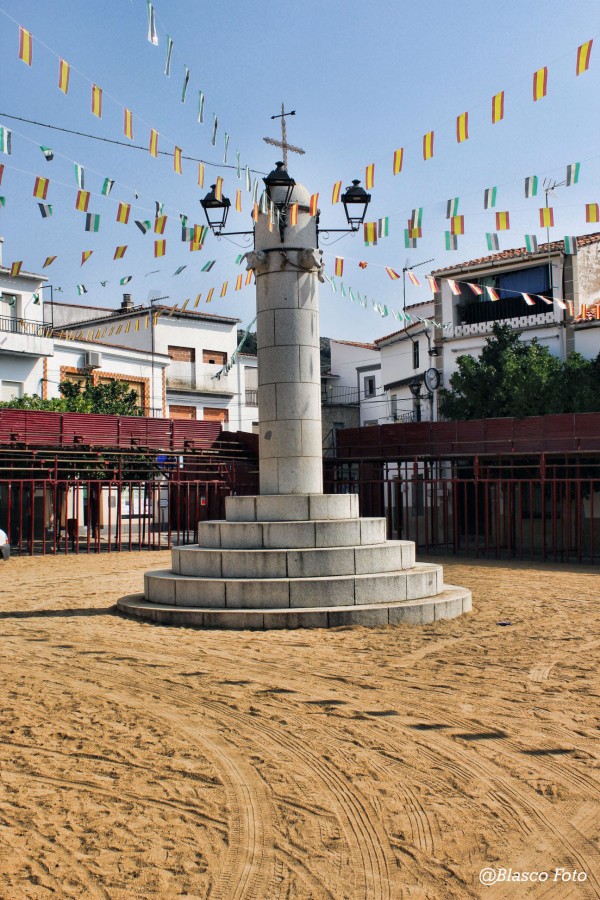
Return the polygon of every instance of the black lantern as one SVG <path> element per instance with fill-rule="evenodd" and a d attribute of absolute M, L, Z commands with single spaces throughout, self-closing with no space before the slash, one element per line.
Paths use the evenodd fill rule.
<path fill-rule="evenodd" d="M 341 199 L 345 210 L 347 221 L 353 231 L 356 231 L 364 221 L 368 205 L 371 199 L 371 195 L 366 192 L 360 185 L 360 180 L 353 180 L 351 186 L 347 187 Z"/>
<path fill-rule="evenodd" d="M 421 398 L 420 394 L 422 381 L 416 377 L 409 381 L 408 386 L 411 393 L 417 402 L 420 402 Z"/>
<path fill-rule="evenodd" d="M 285 168 L 283 162 L 276 162 L 276 168 L 263 179 L 266 189 L 267 194 L 277 209 L 281 212 L 285 211 L 289 207 L 293 190 L 295 186 L 295 181 L 289 175 Z"/>
<path fill-rule="evenodd" d="M 231 204 L 229 199 L 223 196 L 219 200 L 216 196 L 216 185 L 211 185 L 211 190 L 200 202 L 204 210 L 209 226 L 215 235 L 219 235 L 225 226 L 229 210 Z"/>

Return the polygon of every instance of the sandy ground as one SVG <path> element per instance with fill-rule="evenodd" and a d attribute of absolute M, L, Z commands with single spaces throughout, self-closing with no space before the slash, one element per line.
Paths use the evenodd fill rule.
<path fill-rule="evenodd" d="M 107 556 L 18 559 L 0 565 L 0 898 L 256 898 L 332 898 L 593 897 L 600 897 L 600 864 L 598 623 L 600 619 L 600 575 L 591 568 L 444 561 L 447 581 L 473 588 L 474 613 L 456 620 L 420 627 L 260 633 L 207 632 L 159 627 L 120 618 L 112 607 L 119 595 L 141 590 L 143 570 L 169 567 L 168 553 L 126 553 Z M 550 873 L 547 883 L 479 885 L 479 870 L 485 867 Z M 588 873 L 586 882 L 554 881 L 556 866 Z"/>

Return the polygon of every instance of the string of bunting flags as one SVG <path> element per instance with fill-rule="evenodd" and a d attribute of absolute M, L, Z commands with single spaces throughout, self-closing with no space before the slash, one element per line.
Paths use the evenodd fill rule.
<path fill-rule="evenodd" d="M 548 95 L 548 66 L 544 66 L 534 72 L 532 78 L 532 102 L 538 102 Z M 578 46 L 575 56 L 575 77 L 580 76 L 589 69 L 593 42 L 593 38 Z M 505 91 L 503 90 L 493 95 L 490 104 L 490 118 L 493 126 L 505 119 Z M 456 142 L 460 144 L 470 139 L 469 126 L 469 112 L 462 112 L 455 118 L 455 134 Z M 434 151 L 435 129 L 423 134 L 421 141 L 422 149 L 422 160 L 427 161 L 434 157 Z M 406 147 L 399 147 L 393 151 L 391 159 L 392 163 L 392 172 L 394 176 L 400 174 L 404 168 Z M 365 181 L 366 189 L 371 191 L 375 186 L 375 163 L 370 163 L 365 168 Z M 332 204 L 339 202 L 340 196 L 336 189 L 339 182 L 335 182 L 332 194 Z M 413 139 L 408 144 L 417 142 Z"/>
<path fill-rule="evenodd" d="M 78 70 L 73 70 L 90 85 L 90 112 L 97 118 L 102 118 L 104 98 L 109 99 L 123 110 L 123 135 L 130 141 L 134 141 L 134 113 L 130 107 L 108 94 L 96 83 Z M 174 148 L 172 154 L 159 151 L 159 132 L 140 116 L 136 114 L 136 120 L 142 123 L 150 129 L 148 144 L 148 152 L 156 159 L 159 155 L 168 155 L 173 157 L 173 169 L 178 175 L 183 173 L 182 164 L 183 152 L 178 143 L 167 136 L 162 136 Z M 27 29 L 18 23 L 1 8 L 0 12 L 18 27 L 18 58 L 33 69 L 33 41 L 38 39 Z M 63 57 L 46 43 L 38 41 L 44 48 L 55 56 L 58 61 L 57 87 L 65 95 L 70 94 L 72 67 Z M 148 10 L 148 40 L 154 45 L 158 46 L 158 37 L 156 31 L 154 6 L 147 0 Z M 170 77 L 171 64 L 174 44 L 172 38 L 167 35 L 167 61 L 164 74 Z M 185 64 L 180 102 L 185 103 L 190 76 L 190 68 Z M 199 90 L 197 122 L 204 125 L 205 95 Z M 218 115 L 213 113 L 211 136 L 211 146 L 216 147 L 218 128 Z M 230 135 L 225 131 L 223 135 L 223 165 L 227 164 Z M 241 151 L 236 150 L 236 168 L 238 180 L 242 177 Z M 204 163 L 199 163 L 198 174 L 198 183 L 201 188 L 204 182 Z"/>

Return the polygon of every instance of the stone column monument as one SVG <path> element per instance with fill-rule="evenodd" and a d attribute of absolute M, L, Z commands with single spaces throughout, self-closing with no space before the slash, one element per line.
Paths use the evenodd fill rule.
<path fill-rule="evenodd" d="M 260 213 L 255 227 L 255 249 L 246 258 L 256 277 L 260 439 L 259 443 L 260 495 L 226 498 L 226 519 L 198 524 L 198 544 L 172 549 L 172 570 L 146 573 L 144 594 L 120 598 L 117 607 L 127 614 L 165 624 L 234 629 L 267 629 L 354 625 L 423 624 L 439 618 L 452 618 L 471 609 L 471 591 L 443 583 L 442 566 L 416 563 L 413 542 L 386 539 L 386 518 L 360 518 L 356 494 L 323 494 L 318 285 L 323 279 L 322 253 L 317 247 L 317 220 L 309 215 L 309 192 L 296 183 L 290 202 L 299 204 L 297 225 L 286 225 L 282 237 L 276 224 L 269 230 L 269 216 Z M 272 188 L 273 203 L 281 202 L 280 187 Z"/>

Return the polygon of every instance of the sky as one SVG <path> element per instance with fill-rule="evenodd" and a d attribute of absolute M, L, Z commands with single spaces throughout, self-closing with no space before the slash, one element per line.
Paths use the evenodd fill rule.
<path fill-rule="evenodd" d="M 188 216 L 188 224 L 206 224 L 199 201 L 218 174 L 223 178 L 223 193 L 234 201 L 236 189 L 242 188 L 243 213 L 230 212 L 227 228 L 233 231 L 250 229 L 251 196 L 233 168 L 222 168 L 225 131 L 229 134 L 228 164 L 248 165 L 259 180 L 273 168 L 281 153 L 263 142 L 263 136 L 279 137 L 279 123 L 270 119 L 284 104 L 297 114 L 288 120 L 288 140 L 307 152 L 289 155 L 289 174 L 319 196 L 322 229 L 344 227 L 343 207 L 330 203 L 334 182 L 365 178 L 365 167 L 375 163 L 375 179 L 367 220 L 389 217 L 389 236 L 366 248 L 361 234 L 320 236 L 327 272 L 332 276 L 335 256 L 344 259 L 343 285 L 369 299 L 366 309 L 326 284 L 320 286 L 321 334 L 344 340 L 369 341 L 396 330 L 396 321 L 373 310 L 373 302 L 402 310 L 402 279 L 391 281 L 385 270 L 414 266 L 422 286 L 406 285 L 408 305 L 430 298 L 425 273 L 488 254 L 486 233 L 495 231 L 495 211 L 510 212 L 510 230 L 499 233 L 500 249 L 523 246 L 525 233 L 546 240 L 539 223 L 544 178 L 564 182 L 567 165 L 580 162 L 579 183 L 555 190 L 553 240 L 600 230 L 585 221 L 585 203 L 600 202 L 600 2 L 593 0 L 506 0 L 498 2 L 429 0 L 421 5 L 399 0 L 306 0 L 301 4 L 256 0 L 222 0 L 218 3 L 155 0 L 158 47 L 147 41 L 147 0 L 104 0 L 103 4 L 69 0 L 0 0 L 0 125 L 12 130 L 12 155 L 3 155 L 0 216 L 4 266 L 21 259 L 24 271 L 43 272 L 54 287 L 56 300 L 117 307 L 125 290 L 140 304 L 153 295 L 177 306 L 202 294 L 198 309 L 238 317 L 246 327 L 255 316 L 254 285 L 235 292 L 236 257 L 248 249 L 242 238 L 208 237 L 202 250 L 194 253 L 181 240 L 180 213 Z M 173 159 L 107 141 L 148 147 L 150 127 L 159 131 L 159 149 L 205 160 L 205 187 L 198 187 L 198 163 L 184 158 L 182 175 L 173 172 Z M 155 200 L 165 204 L 167 255 L 154 259 L 154 234 L 142 234 L 133 220 L 154 220 Z M 75 161 L 84 168 L 91 212 L 101 216 L 98 234 L 84 231 L 85 214 L 76 211 Z M 455 251 L 445 250 L 446 201 L 457 196 L 466 229 Z M 404 249 L 404 230 L 413 209 L 423 207 L 423 235 L 415 249 Z M 32 191 L 36 176 L 48 178 L 53 215 L 42 219 Z M 19 24 L 34 36 L 31 68 L 18 58 Z M 576 47 L 594 37 L 589 70 L 575 77 Z M 533 103 L 532 73 L 548 66 L 547 96 Z M 72 65 L 67 96 L 56 87 L 59 56 Z M 491 97 L 505 90 L 505 117 L 491 124 Z M 103 88 L 102 119 L 91 115 L 91 83 Z M 456 116 L 469 112 L 469 140 L 456 143 Z M 123 107 L 133 110 L 134 142 L 123 136 Z M 434 130 L 434 158 L 422 160 L 422 135 Z M 132 204 L 128 225 L 116 222 L 118 201 Z M 524 179 L 537 174 L 539 195 L 525 198 Z M 497 186 L 496 210 L 483 208 L 483 191 Z M 403 172 L 392 175 L 392 155 L 404 147 Z M 170 78 L 164 75 L 167 35 L 173 40 Z M 204 124 L 197 122 L 199 90 L 205 95 Z M 185 65 L 191 71 L 185 101 L 181 100 Z M 109 197 L 100 196 L 106 176 L 115 182 Z M 211 145 L 213 113 L 219 117 L 216 147 Z M 116 246 L 128 245 L 124 259 L 113 261 Z M 47 163 L 39 146 L 52 147 L 54 159 Z M 61 128 L 107 139 L 102 141 L 57 130 Z M 209 273 L 199 271 L 208 260 L 217 261 Z M 82 267 L 81 254 L 89 249 L 94 253 Z M 204 301 L 211 286 L 216 296 L 208 306 Z M 56 261 L 42 270 L 45 258 L 56 255 Z M 219 297 L 224 280 L 229 282 L 226 297 Z M 76 285 L 84 284 L 88 293 L 79 297 Z"/>

